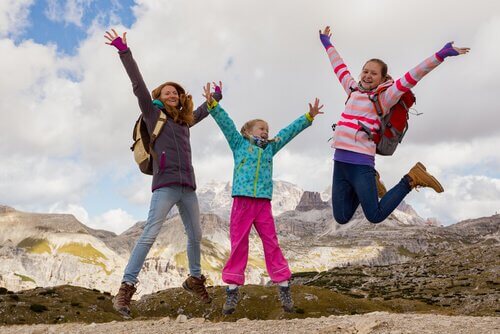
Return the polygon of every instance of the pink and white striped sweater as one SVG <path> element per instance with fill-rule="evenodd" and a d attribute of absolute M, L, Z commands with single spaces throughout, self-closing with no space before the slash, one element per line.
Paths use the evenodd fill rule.
<path fill-rule="evenodd" d="M 376 110 L 372 101 L 368 98 L 374 91 L 361 91 L 357 89 L 358 85 L 351 75 L 343 60 L 333 46 L 329 46 L 326 50 L 335 73 L 346 93 L 351 95 L 347 103 L 335 130 L 333 139 L 332 148 L 341 149 L 374 156 L 376 152 L 376 146 L 374 142 L 370 140 L 365 132 L 359 131 L 360 127 L 357 122 L 360 121 L 375 131 L 379 129 L 380 125 Z M 385 86 L 389 86 L 386 90 L 380 94 L 379 99 L 384 113 L 397 103 L 402 95 L 417 84 L 425 75 L 442 63 L 442 60 L 435 55 L 433 55 L 409 71 L 402 77 L 394 81 L 388 81 L 383 83 L 378 87 Z"/>

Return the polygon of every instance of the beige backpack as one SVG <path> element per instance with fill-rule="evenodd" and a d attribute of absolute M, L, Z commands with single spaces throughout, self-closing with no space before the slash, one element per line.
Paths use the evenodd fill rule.
<path fill-rule="evenodd" d="M 147 127 L 142 114 L 138 119 L 135 124 L 133 132 L 133 138 L 134 142 L 131 148 L 134 154 L 134 158 L 142 173 L 149 175 L 153 175 L 153 164 L 152 166 L 153 159 L 157 159 L 157 156 L 153 149 L 154 143 L 167 121 L 167 117 L 165 113 L 160 110 L 160 114 L 152 134 L 150 135 L 147 129 Z"/>

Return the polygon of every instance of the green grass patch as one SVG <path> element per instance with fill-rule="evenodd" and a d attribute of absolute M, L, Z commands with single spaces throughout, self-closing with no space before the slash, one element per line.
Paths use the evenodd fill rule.
<path fill-rule="evenodd" d="M 80 243 L 67 243 L 57 249 L 58 253 L 65 253 L 73 255 L 89 261 L 95 261 L 99 259 L 107 259 L 105 255 L 96 249 L 88 243 L 84 245 Z"/>
<path fill-rule="evenodd" d="M 36 281 L 33 279 L 27 276 L 20 274 L 14 273 L 14 275 L 19 277 L 24 282 L 32 282 L 36 284 Z"/>
<path fill-rule="evenodd" d="M 51 253 L 51 248 L 49 244 L 48 240 L 44 239 L 30 238 L 24 238 L 17 246 L 17 247 L 25 249 L 27 252 L 36 254 Z"/>

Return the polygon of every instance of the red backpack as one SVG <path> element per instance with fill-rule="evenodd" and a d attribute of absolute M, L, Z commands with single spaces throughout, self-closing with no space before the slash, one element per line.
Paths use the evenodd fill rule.
<path fill-rule="evenodd" d="M 401 143 L 408 129 L 409 110 L 415 102 L 415 97 L 412 91 L 409 90 L 403 94 L 398 102 L 384 115 L 379 99 L 380 94 L 389 87 L 385 86 L 377 90 L 370 98 L 374 105 L 381 124 L 379 130 L 373 133 L 366 125 L 358 121 L 358 125 L 362 128 L 359 130 L 367 133 L 370 139 L 374 141 L 376 145 L 376 153 L 385 156 L 392 155 L 395 151 L 399 143 Z"/>

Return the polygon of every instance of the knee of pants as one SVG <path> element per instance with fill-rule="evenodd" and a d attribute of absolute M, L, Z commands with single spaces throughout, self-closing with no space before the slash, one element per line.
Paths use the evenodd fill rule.
<path fill-rule="evenodd" d="M 154 237 L 144 236 L 140 238 L 137 243 L 142 245 L 146 245 L 150 246 L 155 242 L 156 238 L 156 236 Z"/>
<path fill-rule="evenodd" d="M 365 214 L 366 219 L 371 223 L 376 224 L 382 222 L 385 218 L 375 216 L 367 215 Z"/>
<path fill-rule="evenodd" d="M 336 218 L 335 216 L 335 219 L 337 223 L 342 225 L 347 224 L 350 220 Z"/>
<path fill-rule="evenodd" d="M 336 211 L 333 211 L 333 214 L 334 218 L 338 224 L 347 224 L 351 219 L 351 217 L 347 218 L 339 215 L 334 212 Z"/>
<path fill-rule="evenodd" d="M 202 238 L 202 234 L 201 230 L 197 231 L 192 231 L 189 233 L 187 233 L 188 242 L 193 243 L 200 243 Z"/>

